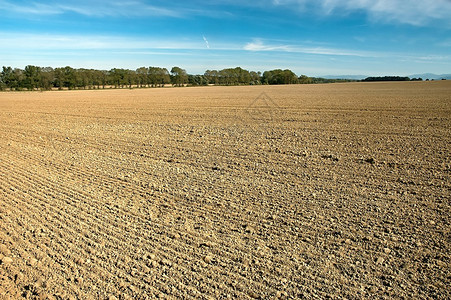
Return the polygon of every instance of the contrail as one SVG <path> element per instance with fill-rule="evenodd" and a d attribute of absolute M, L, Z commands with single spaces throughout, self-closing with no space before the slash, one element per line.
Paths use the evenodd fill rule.
<path fill-rule="evenodd" d="M 203 34 L 203 40 L 205 41 L 206 45 L 207 48 L 210 49 L 209 43 L 205 36 Z"/>

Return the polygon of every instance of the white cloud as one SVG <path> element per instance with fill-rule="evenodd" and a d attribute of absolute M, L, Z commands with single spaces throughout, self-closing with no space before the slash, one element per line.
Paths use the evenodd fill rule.
<path fill-rule="evenodd" d="M 13 2 L 0 0 L 0 11 L 4 11 L 12 13 L 33 14 L 49 15 L 58 14 L 62 13 L 60 8 L 50 5 L 39 3 L 28 4 L 20 5 Z"/>
<path fill-rule="evenodd" d="M 342 56 L 372 57 L 380 57 L 381 55 L 376 53 L 365 51 L 359 51 L 343 49 L 331 48 L 324 47 L 318 46 L 311 46 L 307 47 L 302 45 L 284 44 L 272 44 L 264 43 L 262 39 L 254 39 L 253 41 L 246 44 L 242 49 L 249 51 L 276 51 L 296 53 L 300 53 L 321 55 Z"/>
<path fill-rule="evenodd" d="M 244 50 L 253 51 L 279 51 L 294 52 L 290 45 L 272 45 L 264 44 L 262 40 L 258 39 L 256 39 L 253 41 L 248 43 L 244 46 Z"/>
<path fill-rule="evenodd" d="M 451 27 L 451 0 L 434 0 L 430 1 L 420 0 L 348 0 L 344 1 L 340 0 L 319 0 L 315 1 L 305 0 L 273 0 L 272 4 L 282 6 L 291 6 L 296 5 L 298 9 L 304 10 L 309 9 L 315 10 L 325 15 L 338 14 L 344 14 L 361 11 L 366 12 L 371 19 L 376 22 L 380 21 L 394 23 L 401 23 L 419 26 L 438 21 Z"/>
<path fill-rule="evenodd" d="M 208 41 L 204 35 L 202 36 L 207 48 L 210 49 L 210 46 Z"/>
<path fill-rule="evenodd" d="M 41 34 L 29 34 L 9 32 L 0 32 L 0 43 L 2 50 L 16 51 L 17 50 L 75 50 L 130 49 L 204 49 L 196 41 L 188 39 L 184 41 L 170 38 L 166 39 L 132 38 L 108 35 L 63 35 Z"/>
<path fill-rule="evenodd" d="M 27 2 L 20 4 L 18 4 L 12 1 L 0 0 L 0 11 L 4 11 L 8 13 L 15 13 L 37 15 L 54 15 L 68 13 L 70 12 L 92 17 L 115 16 L 124 16 L 128 17 L 139 16 L 158 16 L 181 17 L 181 10 L 173 10 L 166 7 L 161 7 L 148 4 L 142 0 L 132 1 L 85 1 L 87 0 L 77 1 L 70 0 L 64 1 L 55 1 L 45 4 L 34 2 Z"/>

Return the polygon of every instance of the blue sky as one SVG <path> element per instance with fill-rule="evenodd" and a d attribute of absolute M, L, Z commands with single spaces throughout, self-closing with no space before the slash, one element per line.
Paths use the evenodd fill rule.
<path fill-rule="evenodd" d="M 41 66 L 110 69 L 114 67 L 135 69 L 142 66 L 182 67 L 192 74 L 201 74 L 206 70 L 240 66 L 249 70 L 262 71 L 278 68 L 289 68 L 299 75 L 304 74 L 311 76 L 352 74 L 371 75 L 405 75 L 429 72 L 440 74 L 451 73 L 451 0 L 263 0 L 252 2 L 234 0 L 188 1 L 108 0 L 66 0 L 62 1 L 0 0 L 0 65 L 24 68 L 28 64 Z"/>

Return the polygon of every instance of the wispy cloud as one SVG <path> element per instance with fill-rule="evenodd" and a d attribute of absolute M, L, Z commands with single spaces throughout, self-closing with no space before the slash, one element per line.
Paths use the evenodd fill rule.
<path fill-rule="evenodd" d="M 202 36 L 207 48 L 210 49 L 210 46 L 208 41 L 204 35 Z"/>
<path fill-rule="evenodd" d="M 292 46 L 288 45 L 282 45 L 266 44 L 260 39 L 254 39 L 253 41 L 248 43 L 244 46 L 244 50 L 253 51 L 279 51 L 294 52 L 294 50 Z"/>
<path fill-rule="evenodd" d="M 308 55 L 325 56 L 329 59 L 333 60 L 339 57 L 349 57 L 353 59 L 362 59 L 362 61 L 370 61 L 389 62 L 398 61 L 415 63 L 444 64 L 448 65 L 451 59 L 451 55 L 441 55 L 418 53 L 418 55 L 408 55 L 404 52 L 394 52 L 368 51 L 327 47 L 321 46 L 309 46 L 293 44 L 278 44 L 273 41 L 265 41 L 262 39 L 255 39 L 243 46 L 243 50 L 257 52 L 284 52 L 299 55 L 307 54 Z"/>
<path fill-rule="evenodd" d="M 176 38 L 162 38 L 130 37 L 107 35 L 72 35 L 34 34 L 4 32 L 0 32 L 0 43 L 2 50 L 7 50 L 11 51 L 20 50 L 59 50 L 71 50 L 122 49 L 206 49 L 198 44 L 198 40 L 190 39 L 181 40 Z"/>
<path fill-rule="evenodd" d="M 91 17 L 118 16 L 126 17 L 143 16 L 151 16 L 182 17 L 181 10 L 171 9 L 165 6 L 161 6 L 151 5 L 142 0 L 130 1 L 88 1 L 84 0 L 80 1 L 76 1 L 70 0 L 62 2 L 58 1 L 51 1 L 45 4 L 29 1 L 20 3 L 4 0 L 0 0 L 0 10 L 9 13 L 13 13 L 37 15 L 55 15 L 67 13 L 74 13 Z"/>
<path fill-rule="evenodd" d="M 44 4 L 40 3 L 28 3 L 20 5 L 14 2 L 0 0 L 0 11 L 8 13 L 34 14 L 45 15 L 50 15 L 59 14 L 62 12 L 61 9 L 53 5 Z"/>
<path fill-rule="evenodd" d="M 309 9 L 314 10 L 324 15 L 341 14 L 345 14 L 362 11 L 366 13 L 374 21 L 380 21 L 394 23 L 401 23 L 419 26 L 428 24 L 437 21 L 451 27 L 451 0 L 435 0 L 431 1 L 417 0 L 349 0 L 345 1 L 339 0 L 319 0 L 315 1 L 303 0 L 272 0 L 272 4 L 278 6 L 294 6 L 302 11 Z"/>
<path fill-rule="evenodd" d="M 328 48 L 319 46 L 317 47 L 307 47 L 302 45 L 284 44 L 272 44 L 264 43 L 262 39 L 254 39 L 253 41 L 246 44 L 242 49 L 249 51 L 276 51 L 296 53 L 313 54 L 320 55 L 343 56 L 373 57 L 380 57 L 381 54 L 367 51 L 359 51 L 343 49 L 333 48 Z"/>

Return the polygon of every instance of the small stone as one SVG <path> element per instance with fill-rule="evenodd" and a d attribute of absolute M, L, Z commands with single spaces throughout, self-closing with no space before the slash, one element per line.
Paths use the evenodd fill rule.
<path fill-rule="evenodd" d="M 83 265 L 85 262 L 83 258 L 80 257 L 75 259 L 75 263 L 79 265 Z"/>
<path fill-rule="evenodd" d="M 34 258 L 32 258 L 28 260 L 28 265 L 33 266 L 35 266 L 38 262 L 38 260 Z"/>
<path fill-rule="evenodd" d="M 351 245 L 352 242 L 351 239 L 346 239 L 345 242 L 346 244 Z"/>
<path fill-rule="evenodd" d="M 6 245 L 2 244 L 0 244 L 0 254 L 3 254 L 4 256 L 8 256 L 12 253 L 11 252 L 7 247 Z"/>
<path fill-rule="evenodd" d="M 443 268 L 447 266 L 448 265 L 444 262 L 440 260 L 437 260 L 436 263 L 438 266 L 443 267 Z"/>
<path fill-rule="evenodd" d="M 378 257 L 376 263 L 377 264 L 383 264 L 384 260 L 384 258 L 382 257 Z"/>
<path fill-rule="evenodd" d="M 246 225 L 245 230 L 245 232 L 249 233 L 253 233 L 254 232 L 254 228 L 252 226 L 248 225 Z"/>
<path fill-rule="evenodd" d="M 37 280 L 34 284 L 35 287 L 38 288 L 45 288 L 47 287 L 47 283 L 41 278 Z"/>
<path fill-rule="evenodd" d="M 5 264 L 9 264 L 13 262 L 13 259 L 9 257 L 5 257 L 0 261 Z"/>
<path fill-rule="evenodd" d="M 249 291 L 248 293 L 249 297 L 256 299 L 260 298 L 259 297 L 254 291 Z"/>
<path fill-rule="evenodd" d="M 388 248 L 384 248 L 384 252 L 387 254 L 388 254 L 392 251 Z"/>
<path fill-rule="evenodd" d="M 374 158 L 368 158 L 364 160 L 366 161 L 365 162 L 372 164 L 376 163 L 375 162 Z"/>
<path fill-rule="evenodd" d="M 38 297 L 34 299 L 42 300 L 44 300 L 55 299 L 52 296 L 47 294 L 48 293 L 42 292 L 36 292 L 35 290 L 35 292 L 38 296 Z"/>
<path fill-rule="evenodd" d="M 276 298 L 281 299 L 286 299 L 288 297 L 288 293 L 284 291 L 277 291 L 276 296 L 275 294 Z"/>
<path fill-rule="evenodd" d="M 170 267 L 172 266 L 172 262 L 166 259 L 162 259 L 160 262 L 160 264 L 166 266 Z"/>
<path fill-rule="evenodd" d="M 179 239 L 180 237 L 181 236 L 177 233 L 170 233 L 168 234 L 169 238 L 174 239 Z"/>
<path fill-rule="evenodd" d="M 158 264 L 157 261 L 153 260 L 153 262 L 152 260 L 149 266 L 155 268 L 159 265 Z"/>
<path fill-rule="evenodd" d="M 14 280 L 14 281 L 16 284 L 21 282 L 23 280 L 24 276 L 22 273 L 17 273 L 16 275 L 15 273 Z"/>
<path fill-rule="evenodd" d="M 83 283 L 83 278 L 81 277 L 77 277 L 75 280 L 76 283 L 80 285 L 84 284 Z"/>
<path fill-rule="evenodd" d="M 151 269 L 148 267 L 144 265 L 143 267 L 142 265 L 142 271 L 147 274 L 147 273 L 151 272 Z"/>
<path fill-rule="evenodd" d="M 214 258 L 210 255 L 208 255 L 204 257 L 204 262 L 207 263 L 211 263 L 213 259 Z"/>

